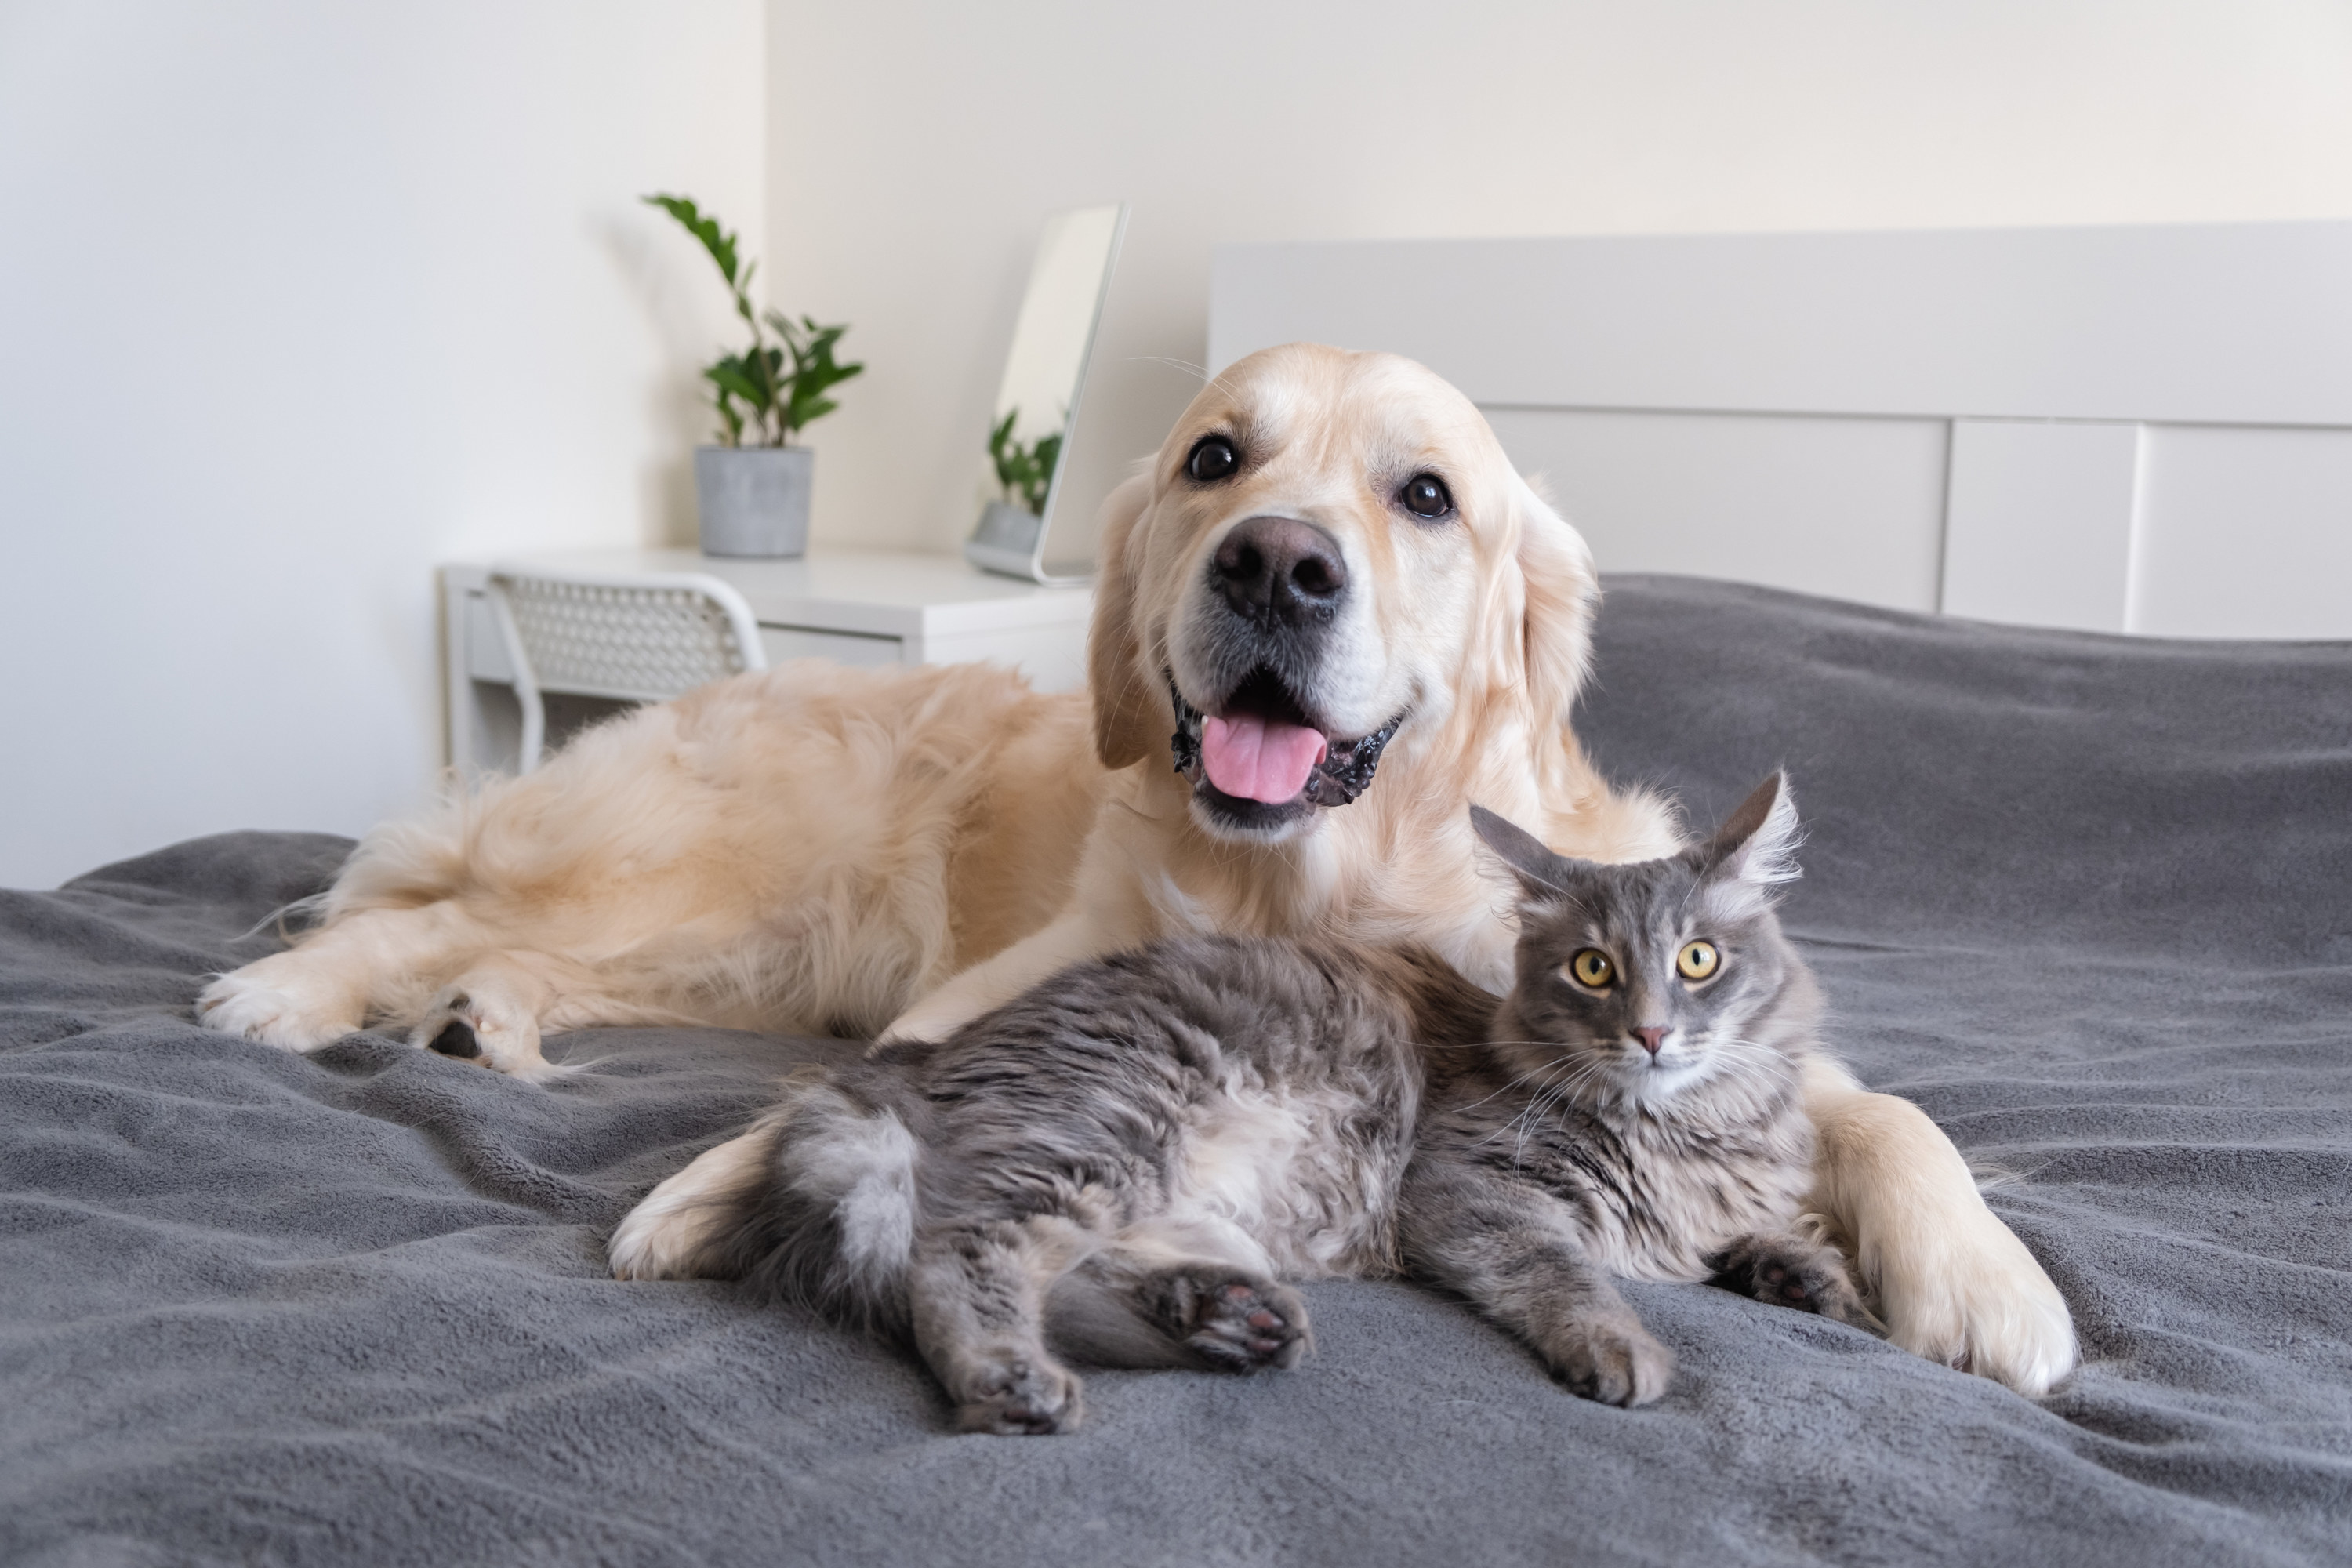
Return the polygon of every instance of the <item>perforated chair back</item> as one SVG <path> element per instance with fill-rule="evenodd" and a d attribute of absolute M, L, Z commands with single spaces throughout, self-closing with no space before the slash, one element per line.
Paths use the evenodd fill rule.
<path fill-rule="evenodd" d="M 738 590 L 719 578 L 698 574 L 599 574 L 534 566 L 494 565 L 488 577 L 488 597 L 516 676 L 515 689 L 523 716 L 520 772 L 530 773 L 541 762 L 546 724 L 541 693 L 551 691 L 635 701 L 662 700 L 732 674 L 766 668 L 755 616 Z"/>

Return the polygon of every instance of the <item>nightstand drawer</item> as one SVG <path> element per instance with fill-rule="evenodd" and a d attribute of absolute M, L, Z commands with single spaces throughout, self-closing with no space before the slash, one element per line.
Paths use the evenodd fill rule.
<path fill-rule="evenodd" d="M 767 661 L 773 665 L 798 658 L 821 658 L 851 666 L 870 668 L 901 663 L 904 652 L 902 638 L 764 625 L 759 628 Z"/>

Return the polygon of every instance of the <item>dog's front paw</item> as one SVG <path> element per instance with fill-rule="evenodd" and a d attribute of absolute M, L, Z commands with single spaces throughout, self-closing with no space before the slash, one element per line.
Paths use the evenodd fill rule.
<path fill-rule="evenodd" d="M 195 1020 L 205 1027 L 289 1050 L 311 1051 L 361 1030 L 362 1023 L 347 999 L 305 982 L 299 953 L 275 954 L 215 979 L 200 993 L 195 1003 Z"/>
<path fill-rule="evenodd" d="M 1015 1354 L 979 1370 L 967 1382 L 958 1411 L 958 1425 L 962 1431 L 1008 1436 L 1052 1435 L 1075 1430 L 1083 1420 L 1082 1385 L 1077 1378 L 1060 1366 L 1039 1356 Z"/>
<path fill-rule="evenodd" d="M 1933 1234 L 1917 1233 L 1884 1246 L 1877 1262 L 1878 1310 L 1893 1342 L 1925 1357 L 2000 1382 L 2022 1394 L 2040 1396 L 2075 1367 L 2079 1352 L 2068 1309 L 2049 1277 L 2013 1233 L 1980 1204 L 1976 1213 Z"/>
<path fill-rule="evenodd" d="M 1625 1408 L 1647 1404 L 1660 1397 L 1670 1384 L 1675 1363 L 1672 1352 L 1627 1314 L 1584 1319 L 1552 1331 L 1539 1349 L 1556 1377 L 1579 1396 Z"/>

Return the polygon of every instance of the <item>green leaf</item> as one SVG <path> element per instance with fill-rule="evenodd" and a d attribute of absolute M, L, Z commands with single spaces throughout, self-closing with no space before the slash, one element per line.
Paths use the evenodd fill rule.
<path fill-rule="evenodd" d="M 690 197 L 655 194 L 642 198 L 646 203 L 661 208 L 692 234 L 710 255 L 731 288 L 740 288 L 738 278 L 737 237 L 725 231 L 714 217 L 703 215 Z M 749 274 L 747 269 L 741 282 L 748 283 Z"/>
<path fill-rule="evenodd" d="M 764 385 L 747 366 L 742 359 L 730 357 L 717 362 L 705 369 L 704 375 L 725 393 L 740 399 L 756 413 L 764 413 L 774 402 L 772 387 Z"/>
<path fill-rule="evenodd" d="M 1016 405 L 991 428 L 987 447 L 1005 501 L 1022 505 L 1034 515 L 1042 515 L 1060 455 L 1063 438 L 1060 431 L 1042 437 L 1027 447 L 1013 437 L 1013 431 L 1020 415 Z"/>

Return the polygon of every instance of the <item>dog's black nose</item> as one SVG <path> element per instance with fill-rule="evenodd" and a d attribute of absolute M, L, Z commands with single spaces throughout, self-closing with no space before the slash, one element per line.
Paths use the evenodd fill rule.
<path fill-rule="evenodd" d="M 1246 519 L 1229 532 L 1213 555 L 1215 583 L 1234 609 L 1247 619 L 1296 625 L 1328 619 L 1342 600 L 1349 578 L 1339 543 L 1321 528 L 1297 519 L 1263 516 Z"/>

